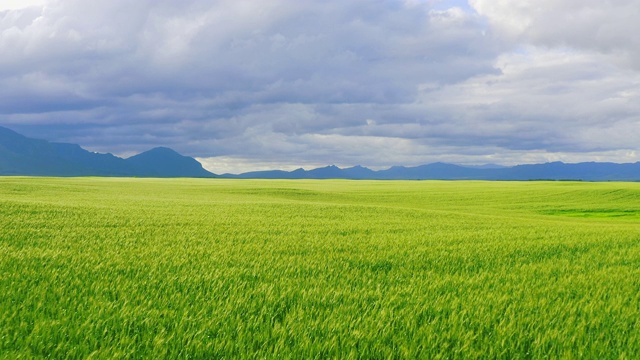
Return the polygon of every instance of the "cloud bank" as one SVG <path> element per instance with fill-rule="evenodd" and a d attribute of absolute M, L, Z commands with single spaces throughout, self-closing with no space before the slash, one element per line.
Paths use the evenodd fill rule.
<path fill-rule="evenodd" d="M 127 156 L 155 146 L 167 146 L 199 159 L 212 171 L 225 172 L 331 164 L 379 167 L 444 161 L 467 164 L 492 163 L 508 164 L 557 160 L 640 161 L 636 140 L 640 134 L 640 45 L 636 37 L 640 4 L 631 0 L 612 2 L 564 0 L 479 0 L 461 1 L 411 0 L 302 2 L 293 0 L 255 1 L 185 1 L 59 0 L 33 3 L 32 7 L 0 9 L 0 123 L 30 136 L 80 144 L 87 149 Z"/>

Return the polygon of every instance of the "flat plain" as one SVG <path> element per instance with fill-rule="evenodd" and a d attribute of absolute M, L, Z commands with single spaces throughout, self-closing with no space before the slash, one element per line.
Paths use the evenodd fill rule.
<path fill-rule="evenodd" d="M 640 183 L 401 181 L 165 179 L 0 177 L 0 358 L 442 358 L 640 358 Z"/>

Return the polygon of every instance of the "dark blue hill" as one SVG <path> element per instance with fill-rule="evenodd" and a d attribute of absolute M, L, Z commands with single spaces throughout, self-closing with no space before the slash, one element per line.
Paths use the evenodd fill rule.
<path fill-rule="evenodd" d="M 372 170 L 362 166 L 358 165 L 353 167 L 342 169 L 342 171 L 345 175 L 345 178 L 352 179 L 370 179 L 375 178 L 376 172 Z"/>
<path fill-rule="evenodd" d="M 183 156 L 168 148 L 158 148 L 125 160 L 111 154 L 101 154 L 88 151 L 75 144 L 59 143 L 52 143 L 48 141 L 28 138 L 9 129 L 0 126 L 0 175 L 60 176 L 128 176 L 151 177 L 211 177 L 215 175 L 203 169 L 200 163 L 192 158 Z"/>
<path fill-rule="evenodd" d="M 333 179 L 346 178 L 347 174 L 341 169 L 334 165 L 330 165 L 325 167 L 313 169 L 306 172 L 306 178 L 319 179 Z"/>
<path fill-rule="evenodd" d="M 163 147 L 158 147 L 126 159 L 126 163 L 132 167 L 141 176 L 164 177 L 213 177 L 213 174 L 204 169 L 198 161 L 190 157 L 184 156 L 169 148 Z"/>
<path fill-rule="evenodd" d="M 5 175 L 41 175 L 64 176 L 68 174 L 75 175 L 85 175 L 85 170 L 79 168 L 63 157 L 58 155 L 55 145 L 43 140 L 30 139 L 13 131 L 6 128 L 0 127 L 0 174 Z"/>
<path fill-rule="evenodd" d="M 74 164 L 83 175 L 110 176 L 132 176 L 140 172 L 129 164 L 123 159 L 110 154 L 105 154 L 90 152 L 75 144 L 59 143 L 51 143 L 56 154 L 70 163 Z"/>

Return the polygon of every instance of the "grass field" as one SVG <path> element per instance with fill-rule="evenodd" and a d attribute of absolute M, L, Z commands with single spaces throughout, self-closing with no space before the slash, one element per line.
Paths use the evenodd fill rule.
<path fill-rule="evenodd" d="M 640 359 L 640 183 L 513 182 L 305 181 L 80 178 L 76 179 L 0 177 L 0 358 L 313 358 L 551 358 Z"/>

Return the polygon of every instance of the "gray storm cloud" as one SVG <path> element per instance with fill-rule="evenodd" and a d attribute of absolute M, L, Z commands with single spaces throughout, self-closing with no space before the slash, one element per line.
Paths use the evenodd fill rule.
<path fill-rule="evenodd" d="M 637 33 L 638 6 L 634 2 L 518 1 L 471 0 L 469 6 L 458 7 L 460 1 L 338 1 L 304 2 L 290 0 L 260 1 L 98 1 L 60 0 L 29 8 L 0 11 L 0 123 L 34 137 L 78 143 L 91 150 L 129 154 L 162 145 L 199 158 L 215 172 L 216 164 L 233 169 L 233 159 L 249 169 L 254 164 L 281 166 L 329 164 L 381 166 L 445 161 L 469 163 L 494 162 L 512 163 L 561 159 L 613 159 L 636 161 L 634 137 L 638 136 L 638 43 L 631 35 Z"/>

